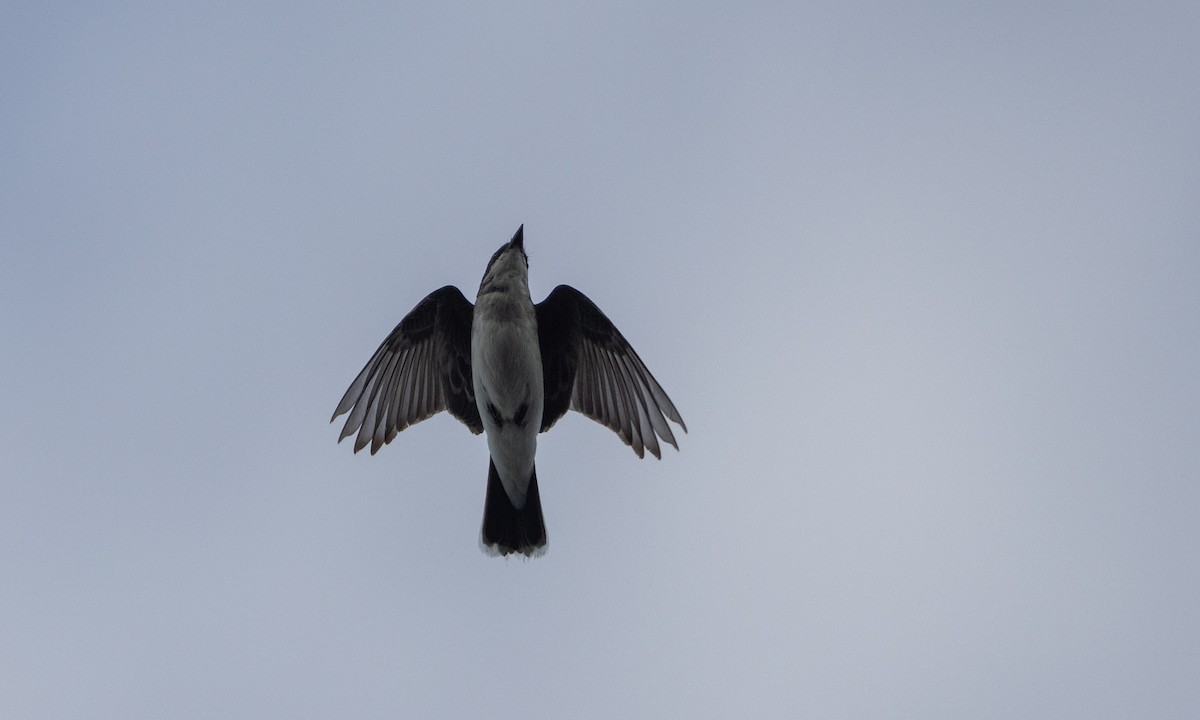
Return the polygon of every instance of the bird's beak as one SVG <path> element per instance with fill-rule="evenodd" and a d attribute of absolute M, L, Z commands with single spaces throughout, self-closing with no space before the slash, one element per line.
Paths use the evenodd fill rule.
<path fill-rule="evenodd" d="M 523 223 L 515 233 L 509 244 L 511 247 L 520 248 L 523 252 Z"/>

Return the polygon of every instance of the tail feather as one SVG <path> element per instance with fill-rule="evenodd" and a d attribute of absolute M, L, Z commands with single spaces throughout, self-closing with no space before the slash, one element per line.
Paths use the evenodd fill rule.
<path fill-rule="evenodd" d="M 489 460 L 488 482 L 481 534 L 481 540 L 484 550 L 490 554 L 506 556 L 513 553 L 534 556 L 544 553 L 547 540 L 535 469 L 532 474 L 525 503 L 519 510 L 513 505 L 504 489 L 494 464 Z"/>

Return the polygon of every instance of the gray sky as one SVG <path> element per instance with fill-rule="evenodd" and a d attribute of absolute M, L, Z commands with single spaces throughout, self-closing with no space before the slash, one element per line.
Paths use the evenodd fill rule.
<path fill-rule="evenodd" d="M 0 570 L 0 713 L 9 718 L 761 717 L 766 718 L 1182 718 L 1200 715 L 1200 98 L 1200 7 L 1195 3 L 892 4 L 489 3 L 453 6 L 204 3 L 6 4 L 0 14 Z M 609 430 L 573 414 L 540 439 L 538 465 L 551 549 L 535 562 L 493 560 L 477 548 L 488 460 L 485 442 L 445 414 L 405 431 L 377 456 L 354 455 L 327 420 L 339 397 L 382 338 L 429 291 L 451 282 L 473 297 L 488 257 L 524 222 L 535 300 L 565 281 L 593 297 L 630 340 L 678 405 L 691 431 L 662 461 L 639 460 Z"/>

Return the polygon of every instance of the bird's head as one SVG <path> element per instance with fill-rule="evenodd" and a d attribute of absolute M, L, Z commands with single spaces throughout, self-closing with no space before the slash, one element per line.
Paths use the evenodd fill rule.
<path fill-rule="evenodd" d="M 523 246 L 523 225 L 521 225 L 510 241 L 501 246 L 493 255 L 489 262 L 484 274 L 481 287 L 493 282 L 498 282 L 502 284 L 511 279 L 527 282 L 528 259 Z"/>

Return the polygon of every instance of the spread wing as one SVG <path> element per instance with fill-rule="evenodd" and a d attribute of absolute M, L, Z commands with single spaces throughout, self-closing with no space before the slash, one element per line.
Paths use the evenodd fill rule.
<path fill-rule="evenodd" d="M 334 412 L 331 422 L 344 412 L 349 414 L 338 441 L 358 432 L 353 446 L 355 453 L 370 443 L 372 455 L 395 437 L 398 432 L 443 410 L 447 410 L 476 434 L 483 431 L 473 392 L 470 349 L 473 306 L 456 287 L 446 286 L 428 295 L 390 333 L 349 387 Z"/>
<path fill-rule="evenodd" d="M 596 305 L 580 292 L 566 285 L 559 285 L 536 308 L 544 377 L 544 403 L 542 431 L 549 429 L 569 409 L 573 409 L 609 427 L 642 458 L 646 448 L 656 457 L 661 457 L 659 438 L 679 449 L 667 420 L 675 421 L 686 433 L 686 426 L 672 402 L 629 343 Z"/>

